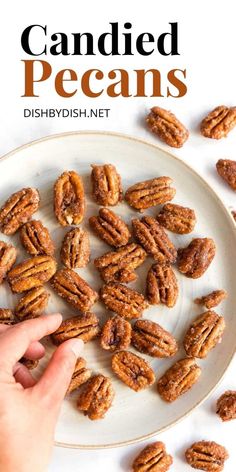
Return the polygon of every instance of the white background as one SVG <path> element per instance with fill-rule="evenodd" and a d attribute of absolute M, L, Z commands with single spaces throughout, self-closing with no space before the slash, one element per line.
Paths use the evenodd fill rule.
<path fill-rule="evenodd" d="M 235 195 L 215 173 L 215 163 L 220 158 L 235 158 L 236 131 L 232 132 L 229 137 L 218 142 L 201 137 L 198 130 L 199 122 L 207 111 L 219 104 L 236 105 L 235 88 L 236 79 L 235 56 L 235 18 L 233 1 L 204 1 L 192 2 L 181 0 L 138 2 L 129 2 L 121 0 L 117 3 L 105 0 L 97 2 L 71 1 L 18 1 L 8 0 L 1 14 L 1 73 L 0 86 L 1 102 L 0 155 L 24 143 L 46 135 L 65 131 L 83 129 L 109 130 L 122 132 L 150 140 L 159 144 L 158 140 L 145 128 L 143 119 L 148 109 L 156 104 L 174 111 L 190 130 L 190 138 L 181 150 L 171 150 L 198 171 L 213 187 L 228 207 L 236 209 Z M 135 56 L 131 58 L 97 56 L 90 58 L 70 56 L 66 57 L 47 57 L 53 68 L 53 75 L 62 68 L 74 68 L 79 75 L 88 68 L 100 68 L 105 72 L 113 68 L 124 68 L 130 71 L 131 91 L 135 92 L 133 68 L 156 68 L 161 70 L 163 79 L 163 93 L 165 93 L 165 73 L 172 68 L 187 68 L 188 94 L 182 99 L 168 98 L 107 98 L 105 94 L 97 99 L 89 99 L 83 96 L 78 87 L 78 92 L 72 99 L 62 99 L 56 95 L 52 79 L 38 86 L 39 98 L 30 99 L 20 97 L 23 93 L 23 66 L 20 60 L 27 58 L 20 47 L 20 35 L 25 27 L 34 23 L 48 25 L 49 32 L 63 31 L 68 33 L 90 31 L 95 35 L 107 31 L 109 21 L 119 21 L 121 26 L 126 21 L 132 22 L 134 35 L 146 31 L 152 32 L 156 36 L 168 30 L 168 22 L 179 21 L 179 57 L 162 57 L 157 52 L 146 58 Z M 158 437 L 166 443 L 168 451 L 174 456 L 173 471 L 184 472 L 191 469 L 184 462 L 183 452 L 194 440 L 205 439 L 215 440 L 226 446 L 230 454 L 230 458 L 225 467 L 226 472 L 234 472 L 236 464 L 235 437 L 235 422 L 222 424 L 214 412 L 216 398 L 227 389 L 236 389 L 234 360 L 221 384 L 207 401 L 190 416 L 168 431 Z M 55 448 L 49 472 L 102 471 L 117 472 L 128 471 L 135 455 L 146 443 L 123 448 L 99 451 L 85 451 Z M 23 109 L 33 107 L 82 108 L 111 108 L 109 118 L 94 119 L 30 119 L 23 118 Z"/>

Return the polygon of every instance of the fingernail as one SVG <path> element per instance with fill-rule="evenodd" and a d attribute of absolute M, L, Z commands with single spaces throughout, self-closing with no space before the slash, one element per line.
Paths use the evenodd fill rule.
<path fill-rule="evenodd" d="M 76 357 L 78 357 L 81 353 L 84 347 L 84 342 L 80 339 L 72 339 L 70 343 L 70 349 L 72 350 Z"/>

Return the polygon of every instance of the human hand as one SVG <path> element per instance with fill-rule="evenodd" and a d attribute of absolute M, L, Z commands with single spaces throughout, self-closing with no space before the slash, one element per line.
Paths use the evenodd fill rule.
<path fill-rule="evenodd" d="M 42 377 L 36 382 L 28 369 L 22 364 L 18 362 L 22 356 L 34 360 L 43 357 L 45 350 L 39 340 L 43 337 L 52 333 L 60 326 L 62 319 L 61 314 L 55 314 L 40 317 L 36 319 L 28 320 L 12 326 L 0 325 L 0 467 L 0 471 L 7 472 L 46 472 L 53 445 L 54 431 L 61 404 L 67 390 L 74 368 L 77 359 L 83 347 L 83 341 L 76 339 L 72 339 L 65 342 L 56 349 Z"/>

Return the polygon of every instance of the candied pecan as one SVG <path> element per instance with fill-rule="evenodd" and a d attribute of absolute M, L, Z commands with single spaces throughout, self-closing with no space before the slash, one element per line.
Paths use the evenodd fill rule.
<path fill-rule="evenodd" d="M 81 223 L 83 219 L 85 210 L 85 206 L 84 189 L 82 180 L 80 176 L 74 171 L 66 171 L 58 178 L 54 186 L 54 208 L 55 214 L 59 222 L 62 226 L 77 225 Z"/>
<path fill-rule="evenodd" d="M 185 455 L 187 463 L 193 468 L 198 469 L 210 472 L 221 472 L 223 469 L 225 460 L 229 458 L 227 450 L 222 446 L 212 441 L 200 441 L 194 443 L 191 447 L 186 450 Z"/>
<path fill-rule="evenodd" d="M 108 319 L 103 326 L 101 333 L 101 347 L 106 350 L 114 351 L 120 349 L 126 349 L 129 347 L 131 340 L 131 332 L 132 330 L 131 325 L 128 321 L 121 317 L 117 315 L 112 318 Z"/>
<path fill-rule="evenodd" d="M 150 207 L 165 203 L 173 199 L 175 195 L 176 190 L 170 186 L 172 182 L 171 178 L 163 176 L 164 177 L 160 177 L 144 181 L 137 183 L 128 188 L 125 194 L 125 199 L 131 207 L 141 211 Z"/>
<path fill-rule="evenodd" d="M 220 417 L 222 421 L 229 421 L 235 419 L 236 419 L 236 391 L 232 391 L 228 390 L 223 394 L 220 397 L 217 401 L 216 410 L 216 412 Z"/>
<path fill-rule="evenodd" d="M 87 282 L 71 269 L 62 269 L 58 270 L 51 281 L 52 286 L 59 296 L 66 300 L 70 304 L 76 308 L 83 312 L 88 312 L 98 298 L 97 292 L 92 289 Z"/>
<path fill-rule="evenodd" d="M 216 168 L 218 173 L 227 183 L 235 192 L 236 189 L 236 161 L 231 160 L 227 159 L 220 159 L 216 164 Z"/>
<path fill-rule="evenodd" d="M 220 304 L 223 300 L 227 298 L 227 291 L 223 290 L 217 290 L 213 291 L 206 295 L 199 298 L 197 298 L 193 301 L 197 304 L 202 305 L 209 309 L 214 307 Z"/>
<path fill-rule="evenodd" d="M 207 311 L 196 318 L 190 326 L 185 336 L 184 341 L 184 347 L 187 354 L 191 357 L 195 357 L 202 358 L 206 357 L 210 350 L 214 348 L 221 340 L 223 332 L 225 328 L 225 322 L 223 317 L 218 315 L 213 311 Z"/>
<path fill-rule="evenodd" d="M 160 358 L 169 357 L 175 355 L 178 349 L 177 343 L 175 339 L 169 332 L 164 329 L 158 324 L 149 320 L 137 320 L 133 326 L 132 335 L 132 345 L 139 351 L 143 353 L 151 356 Z"/>
<path fill-rule="evenodd" d="M 100 329 L 99 328 L 99 323 L 98 319 L 95 314 L 91 313 L 92 312 L 88 312 L 82 315 L 72 317 L 67 319 L 62 322 L 60 326 L 51 336 L 52 340 L 54 344 L 58 345 L 67 340 L 73 338 L 77 338 L 82 339 L 85 343 L 96 337 L 99 333 Z"/>
<path fill-rule="evenodd" d="M 33 188 L 24 188 L 11 195 L 5 203 L 0 210 L 0 228 L 3 233 L 7 235 L 11 235 L 15 233 L 19 228 L 31 218 L 32 214 L 36 212 L 39 206 L 40 199 L 39 194 L 37 189 Z"/>
<path fill-rule="evenodd" d="M 8 272 L 16 261 L 16 258 L 17 252 L 14 246 L 3 241 L 0 241 L 0 284 L 2 283 Z"/>
<path fill-rule="evenodd" d="M 101 299 L 104 303 L 107 309 L 112 311 L 125 318 L 131 319 L 138 318 L 142 315 L 143 311 L 148 305 L 143 295 L 142 294 L 119 283 L 111 282 L 101 287 Z"/>
<path fill-rule="evenodd" d="M 91 420 L 95 420 L 102 419 L 107 411 L 111 407 L 114 397 L 115 393 L 110 379 L 100 374 L 94 376 L 88 381 L 80 395 L 77 402 L 77 406 L 79 410 L 84 412 L 84 415 L 87 415 Z"/>
<path fill-rule="evenodd" d="M 108 252 L 94 260 L 95 267 L 98 269 L 103 280 L 106 282 L 116 281 L 121 282 L 127 282 L 135 280 L 137 277 L 134 270 L 142 264 L 146 258 L 146 253 L 142 247 L 135 243 L 131 243 L 127 245 L 120 248 L 115 251 Z"/>
<path fill-rule="evenodd" d="M 197 381 L 201 373 L 201 369 L 195 362 L 194 358 L 186 358 L 176 362 L 173 366 L 171 366 L 157 382 L 157 389 L 162 399 L 168 402 L 173 402 L 181 395 L 188 391 Z"/>
<path fill-rule="evenodd" d="M 150 216 L 145 216 L 140 219 L 132 219 L 132 224 L 135 237 L 138 241 L 144 248 L 148 254 L 152 256 L 159 264 L 174 263 L 177 257 L 177 253 L 176 249 L 165 232 L 163 228 L 156 220 L 156 219 Z"/>
<path fill-rule="evenodd" d="M 132 465 L 133 472 L 167 472 L 169 469 L 173 462 L 171 455 L 167 454 L 165 444 L 159 441 L 150 444 L 145 447 L 139 454 L 135 459 Z"/>
<path fill-rule="evenodd" d="M 8 281 L 13 292 L 18 293 L 30 290 L 30 289 L 38 287 L 42 285 L 46 282 L 53 276 L 56 271 L 56 263 L 55 259 L 50 256 L 44 255 L 39 255 L 26 260 L 20 263 L 8 272 Z"/>
<path fill-rule="evenodd" d="M 236 123 L 236 107 L 218 106 L 205 117 L 202 121 L 200 125 L 200 130 L 202 135 L 209 138 L 216 139 L 220 139 L 227 136 L 230 131 L 235 127 Z"/>
<path fill-rule="evenodd" d="M 39 362 L 39 360 L 34 360 L 28 359 L 24 357 L 23 356 L 20 360 L 20 361 L 28 370 L 32 370 L 36 368 L 38 366 Z"/>
<path fill-rule="evenodd" d="M 150 304 L 157 304 L 162 303 L 169 307 L 173 307 L 176 303 L 179 291 L 176 277 L 170 265 L 165 265 L 153 264 L 150 268 L 147 275 L 146 286 L 146 293 L 147 299 Z"/>
<path fill-rule="evenodd" d="M 62 262 L 66 267 L 70 269 L 77 268 L 86 267 L 89 261 L 90 253 L 90 246 L 89 237 L 87 231 L 83 230 L 80 228 L 75 228 L 68 232 L 65 236 L 62 244 L 61 253 L 60 252 Z"/>
<path fill-rule="evenodd" d="M 24 247 L 29 254 L 33 255 L 37 255 L 44 254 L 53 256 L 55 248 L 49 232 L 47 228 L 38 220 L 31 220 L 23 225 L 20 230 L 20 236 L 21 242 Z"/>
<path fill-rule="evenodd" d="M 0 324 L 11 325 L 15 323 L 15 318 L 12 310 L 3 308 L 0 308 Z"/>
<path fill-rule="evenodd" d="M 67 394 L 69 394 L 78 388 L 83 384 L 88 381 L 88 379 L 91 377 L 92 371 L 86 368 L 86 360 L 81 357 L 80 356 L 77 360 L 75 367 L 69 386 L 67 390 Z"/>
<path fill-rule="evenodd" d="M 189 133 L 185 126 L 179 121 L 173 113 L 162 108 L 156 106 L 152 108 L 151 107 L 151 111 L 147 117 L 146 121 L 151 131 L 155 134 L 163 141 L 167 144 L 172 147 L 178 148 L 182 147 L 186 140 L 188 139 Z"/>
<path fill-rule="evenodd" d="M 150 386 L 154 383 L 155 379 L 155 375 L 152 369 L 148 363 L 142 358 L 131 352 L 127 351 L 119 351 L 112 355 L 112 369 L 122 382 L 123 382 L 129 387 L 137 392 Z"/>
<path fill-rule="evenodd" d="M 95 201 L 97 204 L 105 206 L 113 206 L 118 204 L 122 199 L 122 193 L 121 178 L 116 169 L 112 164 L 107 164 L 99 166 L 97 165 L 92 165 L 91 179 L 92 185 L 92 194 Z"/>
<path fill-rule="evenodd" d="M 187 234 L 192 232 L 195 226 L 196 222 L 196 217 L 195 213 L 192 209 L 175 204 L 167 203 L 163 207 L 159 214 L 157 215 L 157 219 L 160 224 L 170 231 L 179 234 Z"/>
<path fill-rule="evenodd" d="M 22 320 L 34 318 L 38 317 L 44 310 L 48 304 L 49 294 L 42 285 L 29 291 L 21 298 L 17 304 L 15 309 L 15 313 L 18 319 Z"/>
<path fill-rule="evenodd" d="M 209 238 L 194 238 L 186 248 L 180 249 L 178 251 L 178 268 L 180 272 L 184 274 L 188 277 L 196 279 L 202 276 L 208 268 L 212 261 L 215 255 L 216 249 L 213 239 Z"/>
<path fill-rule="evenodd" d="M 122 219 L 112 211 L 106 208 L 100 208 L 98 216 L 93 216 L 89 218 L 89 223 L 91 227 L 98 237 L 104 241 L 108 244 L 117 248 L 125 245 L 130 241 L 131 235 L 128 227 Z"/>

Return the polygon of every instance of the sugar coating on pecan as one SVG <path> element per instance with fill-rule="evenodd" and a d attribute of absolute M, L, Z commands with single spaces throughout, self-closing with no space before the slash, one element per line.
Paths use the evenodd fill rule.
<path fill-rule="evenodd" d="M 212 441 L 200 441 L 195 443 L 186 450 L 185 455 L 187 463 L 192 467 L 196 469 L 199 469 L 210 472 L 221 472 L 223 469 L 225 460 L 227 460 L 229 456 L 227 450 L 222 446 Z"/>
<path fill-rule="evenodd" d="M 148 363 L 142 358 L 131 352 L 127 351 L 119 351 L 112 355 L 112 368 L 114 372 L 119 378 L 123 382 L 132 389 L 137 392 L 150 386 L 154 383 L 155 379 L 155 375 L 152 369 Z"/>
<path fill-rule="evenodd" d="M 138 292 L 119 283 L 111 282 L 101 287 L 101 299 L 105 305 L 107 309 L 108 309 L 125 318 L 130 319 L 137 318 L 141 317 L 144 310 L 148 305 L 143 295 Z"/>
<path fill-rule="evenodd" d="M 85 343 L 95 338 L 99 334 L 100 330 L 99 325 L 99 321 L 95 314 L 91 313 L 92 312 L 88 312 L 82 315 L 74 316 L 63 321 L 59 327 L 51 336 L 52 341 L 56 346 L 67 340 L 73 338 L 77 338 L 82 339 Z"/>
<path fill-rule="evenodd" d="M 45 290 L 43 286 L 40 286 L 29 291 L 20 299 L 15 308 L 15 313 L 18 319 L 22 321 L 28 319 L 35 318 L 41 315 L 47 306 L 49 297 L 49 293 Z"/>
<path fill-rule="evenodd" d="M 214 139 L 220 139 L 227 136 L 230 131 L 235 127 L 236 123 L 236 107 L 218 106 L 205 117 L 202 121 L 200 127 L 201 134 L 206 137 Z"/>
<path fill-rule="evenodd" d="M 220 397 L 217 401 L 216 408 L 216 412 L 220 417 L 222 421 L 229 421 L 235 419 L 236 419 L 236 391 L 229 390 L 220 396 Z"/>
<path fill-rule="evenodd" d="M 203 305 L 208 309 L 210 309 L 220 304 L 223 300 L 227 298 L 228 295 L 226 290 L 220 289 L 222 290 L 215 290 L 201 297 L 195 299 L 194 302 L 196 304 Z"/>
<path fill-rule="evenodd" d="M 33 214 L 38 210 L 40 199 L 38 190 L 34 188 L 24 188 L 11 195 L 1 208 L 0 211 L 0 229 L 3 233 L 7 235 L 11 235 L 15 233 L 23 224 L 30 220 Z"/>
<path fill-rule="evenodd" d="M 213 311 L 207 311 L 196 318 L 191 324 L 184 338 L 184 347 L 187 354 L 191 357 L 195 357 L 202 358 L 206 357 L 210 350 L 214 348 L 221 341 L 222 337 L 225 327 L 225 322 L 223 317 L 218 315 Z"/>
<path fill-rule="evenodd" d="M 197 381 L 201 373 L 200 367 L 196 364 L 194 358 L 186 358 L 176 362 L 173 366 L 171 366 L 157 382 L 157 389 L 162 399 L 168 402 L 173 402 L 181 395 L 188 391 Z"/>
<path fill-rule="evenodd" d="M 161 204 L 165 203 L 173 199 L 177 190 L 171 187 L 172 179 L 169 177 L 164 176 L 144 181 L 137 183 L 128 188 L 125 194 L 125 199 L 130 206 L 136 209 L 141 211 L 148 208 Z"/>
<path fill-rule="evenodd" d="M 97 204 L 104 206 L 113 206 L 118 204 L 122 199 L 122 193 L 121 178 L 116 169 L 114 165 L 110 164 L 103 165 L 92 165 L 91 179 L 92 185 L 92 194 L 94 199 Z"/>
<path fill-rule="evenodd" d="M 173 270 L 170 265 L 165 265 L 153 264 L 150 268 L 147 275 L 146 286 L 146 295 L 147 299 L 150 304 L 157 304 L 161 303 L 165 305 L 169 308 L 173 307 L 176 303 L 178 296 L 179 291 L 177 279 Z"/>
<path fill-rule="evenodd" d="M 100 208 L 98 216 L 93 216 L 89 218 L 89 223 L 92 229 L 98 237 L 111 246 L 118 248 L 125 245 L 130 241 L 131 235 L 128 227 L 124 221 L 117 215 L 114 212 L 107 208 Z"/>
<path fill-rule="evenodd" d="M 89 379 L 83 390 L 79 396 L 77 403 L 77 408 L 85 414 L 91 420 L 96 420 L 104 418 L 105 414 L 112 405 L 115 394 L 111 381 L 108 377 L 99 374 Z"/>
<path fill-rule="evenodd" d="M 89 284 L 74 271 L 70 269 L 62 269 L 57 271 L 51 281 L 51 284 L 53 288 L 59 296 L 66 300 L 66 302 L 70 304 L 77 309 L 83 312 L 89 311 L 98 298 L 97 292 L 91 288 Z"/>
<path fill-rule="evenodd" d="M 69 269 L 86 267 L 89 261 L 90 255 L 90 245 L 89 236 L 87 231 L 80 228 L 75 228 L 66 233 L 63 241 L 60 254 L 62 263 Z"/>
<path fill-rule="evenodd" d="M 186 140 L 188 139 L 189 133 L 185 126 L 179 121 L 173 113 L 162 108 L 156 106 L 151 109 L 151 111 L 146 119 L 147 124 L 153 133 L 157 135 L 160 139 L 170 146 L 173 147 L 178 148 L 182 147 Z"/>
<path fill-rule="evenodd" d="M 152 321 L 148 320 L 144 320 L 140 319 L 135 322 L 133 326 L 132 333 L 132 344 L 138 351 L 153 357 L 162 358 L 169 357 L 175 355 L 178 349 L 177 343 L 174 337 L 167 331 L 158 324 Z"/>
<path fill-rule="evenodd" d="M 8 281 L 13 292 L 18 293 L 24 292 L 43 285 L 46 282 L 55 274 L 57 265 L 55 259 L 50 256 L 44 255 L 39 255 L 26 260 L 20 263 L 11 269 L 8 273 Z"/>
<path fill-rule="evenodd" d="M 167 472 L 172 464 L 173 462 L 172 456 L 167 453 L 165 445 L 163 442 L 158 441 L 150 444 L 145 447 L 139 454 L 135 459 L 132 465 L 133 472 Z"/>
<path fill-rule="evenodd" d="M 192 232 L 195 226 L 196 222 L 196 217 L 195 213 L 192 209 L 175 204 L 171 203 L 166 203 L 163 207 L 159 214 L 157 215 L 157 219 L 160 224 L 170 231 L 179 234 L 187 234 Z"/>
<path fill-rule="evenodd" d="M 86 383 L 91 376 L 92 372 L 88 369 L 86 367 L 86 362 L 84 358 L 80 357 L 77 360 L 75 367 L 69 386 L 67 390 L 67 394 L 71 393 L 85 383 Z"/>
<path fill-rule="evenodd" d="M 108 319 L 103 326 L 101 332 L 100 340 L 101 346 L 104 350 L 114 351 L 122 349 L 126 349 L 129 347 L 131 340 L 131 333 L 132 329 L 131 325 L 128 321 L 121 317 L 117 315 Z"/>
<path fill-rule="evenodd" d="M 15 318 L 12 310 L 11 309 L 1 308 L 0 309 L 0 324 L 11 325 L 15 323 Z"/>
<path fill-rule="evenodd" d="M 216 166 L 217 171 L 221 178 L 224 179 L 227 184 L 235 191 L 236 189 L 236 161 L 231 160 L 227 159 L 221 159 L 217 161 Z"/>
<path fill-rule="evenodd" d="M 64 171 L 58 178 L 54 186 L 54 208 L 55 214 L 60 224 L 63 226 L 77 225 L 81 223 L 84 217 L 85 208 L 85 204 L 84 189 L 82 180 L 80 176 L 74 171 Z"/>
<path fill-rule="evenodd" d="M 48 229 L 44 226 L 40 220 L 31 220 L 23 225 L 20 230 L 20 236 L 21 242 L 24 247 L 29 254 L 34 255 L 46 254 L 47 255 L 53 255 L 55 250 L 54 244 L 49 233 Z"/>
<path fill-rule="evenodd" d="M 180 249 L 178 251 L 178 260 L 177 264 L 180 272 L 191 278 L 198 278 L 202 276 L 208 268 L 212 261 L 215 255 L 216 251 L 216 247 L 213 239 L 209 238 L 194 238 L 186 248 Z"/>
<path fill-rule="evenodd" d="M 0 284 L 2 283 L 5 278 L 6 278 L 7 274 L 15 262 L 16 260 L 17 252 L 14 246 L 3 241 L 0 241 Z"/>

